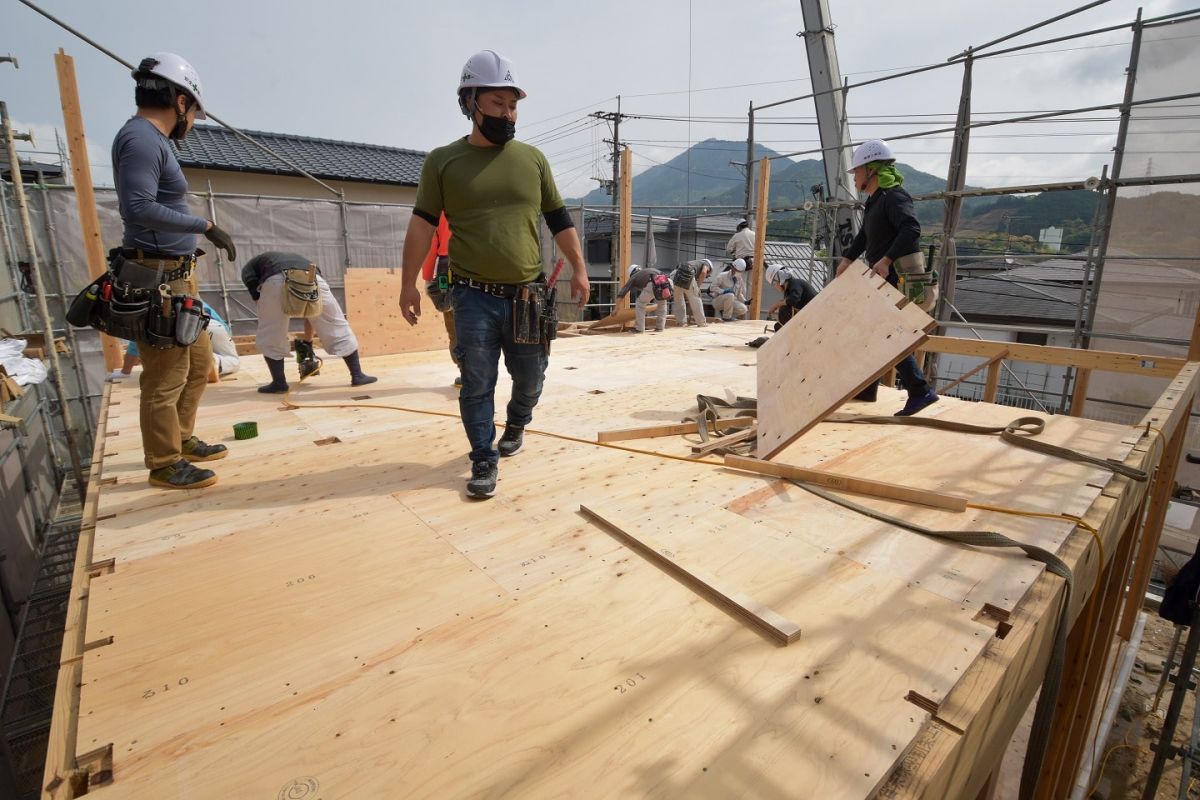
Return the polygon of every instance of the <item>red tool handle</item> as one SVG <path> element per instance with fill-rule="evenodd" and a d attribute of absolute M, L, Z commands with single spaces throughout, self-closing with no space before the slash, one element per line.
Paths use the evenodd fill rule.
<path fill-rule="evenodd" d="M 553 288 L 555 285 L 559 277 L 564 266 L 564 261 L 561 257 L 557 262 L 547 284 L 548 288 Z"/>

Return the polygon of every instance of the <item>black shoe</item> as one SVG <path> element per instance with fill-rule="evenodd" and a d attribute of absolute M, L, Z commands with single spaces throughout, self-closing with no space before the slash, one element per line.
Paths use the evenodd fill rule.
<path fill-rule="evenodd" d="M 505 457 L 512 456 L 519 452 L 523 446 L 523 427 L 512 425 L 506 425 L 504 432 L 497 445 L 500 455 Z"/>
<path fill-rule="evenodd" d="M 467 492 L 470 497 L 481 499 L 493 496 L 495 492 L 498 476 L 498 465 L 485 461 L 472 462 L 472 476 L 467 485 Z"/>
<path fill-rule="evenodd" d="M 361 368 L 359 352 L 357 350 L 343 358 L 351 374 L 351 386 L 359 386 L 377 382 L 377 378 L 363 373 Z"/>
<path fill-rule="evenodd" d="M 270 372 L 272 378 L 272 382 L 266 385 L 258 387 L 258 392 L 263 393 L 280 393 L 287 392 L 289 388 L 284 371 L 284 363 L 282 359 L 277 359 L 265 358 L 266 363 Z"/>
<path fill-rule="evenodd" d="M 184 459 L 190 462 L 202 462 L 221 459 L 228 455 L 228 448 L 222 444 L 211 445 L 204 442 L 194 435 L 181 444 L 181 452 Z"/>
<path fill-rule="evenodd" d="M 187 461 L 182 459 L 174 464 L 150 471 L 148 480 L 151 485 L 174 489 L 199 489 L 215 484 L 217 480 L 217 476 L 213 471 L 196 467 Z"/>
<path fill-rule="evenodd" d="M 928 389 L 925 393 L 917 396 L 910 396 L 903 409 L 895 413 L 894 416 L 911 416 L 938 401 L 939 397 L 932 389 Z"/>

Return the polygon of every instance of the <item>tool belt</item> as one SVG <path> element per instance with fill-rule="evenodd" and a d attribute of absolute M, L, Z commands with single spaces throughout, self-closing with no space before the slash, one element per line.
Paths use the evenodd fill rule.
<path fill-rule="evenodd" d="M 74 298 L 68 310 L 67 319 L 75 327 L 91 327 L 116 338 L 145 342 L 154 348 L 167 349 L 177 346 L 190 346 L 207 326 L 209 317 L 203 312 L 201 300 L 184 295 L 172 296 L 168 283 L 188 278 L 195 266 L 195 254 L 161 259 L 147 259 L 141 263 L 125 256 L 126 249 L 116 248 L 109 252 L 109 270 L 86 287 Z"/>
<path fill-rule="evenodd" d="M 931 312 L 936 304 L 938 297 L 939 276 L 936 271 L 928 269 L 923 252 L 918 251 L 901 257 L 892 262 L 897 276 L 897 289 L 907 298 L 926 312 Z"/>
<path fill-rule="evenodd" d="M 434 277 L 426 283 L 426 290 L 436 310 L 442 313 L 446 313 L 452 310 L 449 291 L 450 285 L 449 256 L 438 256 L 435 263 Z"/>
<path fill-rule="evenodd" d="M 520 289 L 531 284 L 512 284 L 488 283 L 460 277 L 453 277 L 451 283 L 456 286 L 462 286 L 471 288 L 493 296 L 510 299 L 516 297 Z"/>
<path fill-rule="evenodd" d="M 322 310 L 322 303 L 316 276 L 316 265 L 311 265 L 306 269 L 285 269 L 283 272 L 285 284 L 282 300 L 282 310 L 287 317 L 312 318 L 319 316 Z"/>

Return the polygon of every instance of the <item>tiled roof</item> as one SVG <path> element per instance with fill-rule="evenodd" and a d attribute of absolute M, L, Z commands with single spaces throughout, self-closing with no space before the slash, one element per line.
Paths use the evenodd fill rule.
<path fill-rule="evenodd" d="M 1051 325 L 1073 325 L 1079 301 L 1079 289 L 1050 284 L 1019 280 L 1003 275 L 960 280 L 956 283 L 954 305 L 968 320 L 997 319 L 1032 322 Z"/>
<path fill-rule="evenodd" d="M 244 131 L 250 136 L 271 148 L 319 178 L 374 183 L 416 186 L 426 153 L 407 149 L 257 131 Z M 298 175 L 295 170 L 222 127 L 197 125 L 181 144 L 178 154 L 179 163 L 185 167 L 287 175 Z"/>

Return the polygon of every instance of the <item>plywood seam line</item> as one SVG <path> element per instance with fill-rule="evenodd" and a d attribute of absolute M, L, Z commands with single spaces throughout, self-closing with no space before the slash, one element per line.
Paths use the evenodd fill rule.
<path fill-rule="evenodd" d="M 1051 656 L 1043 682 L 1028 743 L 1026 759 L 1023 765 L 1019 798 L 1027 800 L 1033 796 L 1048 741 L 1065 664 L 1068 619 L 1073 582 L 1073 575 L 1069 566 L 1056 555 L 1042 548 L 1024 543 L 993 531 L 936 531 L 866 507 L 832 494 L 816 487 L 793 481 L 799 487 L 828 501 L 869 517 L 923 535 L 967 545 L 982 547 L 1019 548 L 1028 557 L 1045 565 L 1048 571 L 1063 578 L 1065 582 L 1063 602 L 1060 609 Z"/>

